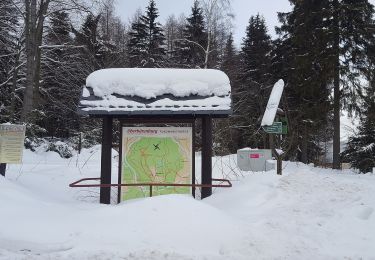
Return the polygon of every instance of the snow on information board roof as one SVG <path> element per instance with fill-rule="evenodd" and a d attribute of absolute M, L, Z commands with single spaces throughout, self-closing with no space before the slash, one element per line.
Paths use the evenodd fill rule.
<path fill-rule="evenodd" d="M 145 114 L 150 113 L 155 114 L 159 113 L 164 114 L 168 113 L 187 114 L 197 113 L 200 114 L 230 114 L 231 102 L 230 93 L 231 89 L 229 79 L 226 74 L 218 70 L 208 69 L 159 69 L 137 68 L 116 68 L 114 69 L 105 69 L 96 71 L 89 75 L 86 80 L 86 85 L 83 90 L 79 107 L 80 111 L 87 114 L 105 115 L 106 114 Z"/>

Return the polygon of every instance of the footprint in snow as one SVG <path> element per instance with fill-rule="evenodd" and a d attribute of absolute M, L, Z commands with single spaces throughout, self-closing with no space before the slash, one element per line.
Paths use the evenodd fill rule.
<path fill-rule="evenodd" d="M 371 216 L 373 214 L 374 210 L 373 208 L 367 207 L 358 214 L 358 218 L 362 219 L 363 220 L 368 220 Z"/>

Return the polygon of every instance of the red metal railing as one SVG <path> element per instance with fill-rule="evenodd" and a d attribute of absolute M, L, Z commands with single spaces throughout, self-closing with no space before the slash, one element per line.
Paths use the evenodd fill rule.
<path fill-rule="evenodd" d="M 178 187 L 209 188 L 216 188 L 214 187 L 223 188 L 227 188 L 232 187 L 232 183 L 229 180 L 225 179 L 212 179 L 212 181 L 218 182 L 222 182 L 219 184 L 187 184 L 165 183 L 138 183 L 116 184 L 80 184 L 81 182 L 88 181 L 96 181 L 101 179 L 99 178 L 84 178 L 70 184 L 69 183 L 69 187 L 100 187 L 104 188 L 111 187 L 116 187 L 137 186 L 149 186 L 150 188 L 150 197 L 152 197 L 152 190 L 153 186 L 162 186 L 164 187 L 169 186 L 174 187 Z M 222 184 L 225 183 L 227 184 Z"/>

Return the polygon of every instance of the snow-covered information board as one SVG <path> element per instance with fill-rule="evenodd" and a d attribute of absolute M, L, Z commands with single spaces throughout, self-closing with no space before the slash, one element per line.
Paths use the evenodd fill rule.
<path fill-rule="evenodd" d="M 122 132 L 122 151 L 121 182 L 126 184 L 135 183 L 155 183 L 178 184 L 191 184 L 192 178 L 192 127 L 123 127 Z M 127 186 L 121 188 L 121 200 L 148 197 L 150 190 L 149 186 Z M 154 186 L 152 193 L 154 195 L 174 194 L 175 193 L 182 194 L 191 192 L 191 187 L 163 186 Z"/>
<path fill-rule="evenodd" d="M 0 163 L 21 163 L 22 159 L 22 155 L 24 144 L 25 133 L 26 127 L 23 125 L 18 125 L 2 124 L 0 127 Z"/>

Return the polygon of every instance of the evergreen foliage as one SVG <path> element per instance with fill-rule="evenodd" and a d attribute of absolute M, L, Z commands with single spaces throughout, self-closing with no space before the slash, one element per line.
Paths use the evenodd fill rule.
<path fill-rule="evenodd" d="M 54 12 L 50 19 L 50 24 L 47 29 L 47 33 L 45 37 L 45 42 L 49 47 L 42 52 L 42 76 L 43 80 L 41 84 L 41 91 L 42 101 L 39 105 L 39 110 L 43 111 L 43 116 L 37 119 L 40 126 L 47 130 L 48 136 L 57 137 L 70 137 L 79 131 L 79 117 L 76 112 L 76 108 L 78 104 L 79 96 L 81 89 L 80 80 L 76 80 L 79 69 L 77 62 L 77 55 L 75 50 L 68 47 L 73 45 L 73 39 L 70 34 L 71 30 L 69 15 L 65 12 Z"/>
<path fill-rule="evenodd" d="M 214 127 L 215 132 L 214 139 L 215 143 L 219 144 L 215 150 L 217 154 L 224 155 L 230 153 L 236 153 L 237 149 L 241 147 L 238 141 L 238 132 L 231 127 L 236 124 L 236 117 L 231 117 L 227 119 L 220 119 L 215 122 Z M 230 33 L 226 42 L 225 47 L 222 63 L 220 69 L 226 73 L 230 79 L 232 90 L 236 89 L 238 82 L 237 78 L 238 76 L 238 69 L 239 59 L 237 51 L 234 45 L 232 33 Z"/>
<path fill-rule="evenodd" d="M 233 99 L 235 123 L 239 137 L 238 141 L 242 146 L 257 147 L 267 147 L 268 141 L 265 136 L 260 130 L 260 122 L 266 106 L 270 92 L 273 86 L 274 80 L 271 74 L 271 56 L 272 44 L 270 36 L 268 34 L 264 18 L 258 14 L 250 18 L 242 45 L 242 49 L 240 53 L 240 66 L 238 78 L 238 83 L 233 90 Z"/>
<path fill-rule="evenodd" d="M 302 0 L 290 0 L 294 10 L 279 15 L 281 26 L 277 30 L 279 37 L 273 42 L 268 34 L 264 18 L 259 14 L 251 17 L 240 50 L 236 49 L 232 36 L 228 0 L 195 0 L 187 19 L 183 14 L 177 18 L 172 15 L 168 18 L 163 29 L 157 20 L 159 16 L 155 1 L 151 0 L 144 13 L 138 12 L 130 24 L 124 23 L 115 14 L 115 0 L 95 2 L 95 9 L 73 0 L 49 1 L 25 1 L 1 0 L 0 5 L 0 122 L 28 122 L 28 137 L 34 136 L 59 140 L 76 139 L 83 132 L 85 141 L 92 144 L 100 140 L 101 122 L 79 117 L 76 112 L 80 92 L 87 76 L 92 72 L 103 68 L 127 67 L 217 68 L 226 72 L 230 79 L 232 88 L 233 114 L 229 119 L 214 121 L 214 132 L 215 153 L 220 154 L 235 153 L 237 149 L 247 146 L 265 148 L 270 146 L 268 137 L 259 126 L 273 84 L 282 77 L 286 84 L 281 106 L 289 122 L 289 134 L 282 137 L 282 146 L 287 147 L 288 158 L 307 162 L 316 162 L 322 154 L 322 142 L 328 143 L 332 141 L 332 129 L 335 129 L 334 142 L 336 155 L 340 109 L 356 111 L 361 119 L 358 135 L 351 137 L 348 149 L 343 155 L 344 159 L 363 172 L 368 171 L 372 166 L 374 136 L 373 115 L 375 42 L 374 7 L 366 0 Z M 78 28 L 73 28 L 68 14 L 73 9 L 84 17 Z M 373 82 L 371 86 L 364 89 L 363 77 Z M 200 141 L 200 134 L 196 133 L 197 148 Z"/>
<path fill-rule="evenodd" d="M 332 74 L 332 66 L 329 59 L 330 54 L 329 45 L 329 31 L 325 29 L 327 25 L 326 1 L 306 0 L 304 1 L 295 1 L 294 9 L 289 13 L 284 13 L 279 15 L 282 25 L 278 30 L 281 39 L 277 42 L 274 61 L 274 70 L 287 84 L 284 94 L 287 98 L 287 105 L 290 109 L 288 110 L 289 128 L 292 133 L 290 140 L 294 156 L 299 158 L 302 162 L 307 163 L 312 161 L 318 158 L 320 152 L 319 145 L 320 133 L 326 129 L 327 125 L 330 107 L 329 99 Z"/>
<path fill-rule="evenodd" d="M 192 68 L 200 67 L 204 67 L 205 58 L 204 54 L 207 43 L 207 35 L 205 31 L 205 24 L 204 20 L 203 11 L 199 5 L 199 1 L 194 1 L 193 7 L 191 8 L 191 12 L 190 16 L 186 19 L 187 23 L 183 32 L 183 38 L 178 43 L 178 51 L 179 55 L 180 63 Z"/>
<path fill-rule="evenodd" d="M 361 119 L 361 123 L 355 136 L 350 136 L 346 150 L 342 153 L 343 161 L 349 162 L 353 168 L 357 169 L 363 173 L 372 172 L 372 170 L 375 166 L 375 93 L 375 81 L 374 79 L 369 87 L 368 87 L 365 99 L 364 100 L 364 108 L 363 115 Z"/>
<path fill-rule="evenodd" d="M 366 51 L 369 48 L 374 44 L 375 40 L 374 6 L 370 4 L 368 0 L 335 0 L 331 6 L 331 15 L 336 15 L 339 22 L 339 31 L 337 36 L 339 39 L 339 48 L 335 49 L 333 43 L 331 46 L 332 53 L 338 52 L 340 59 L 340 76 L 342 89 L 341 96 L 343 106 L 350 111 L 361 109 L 357 105 L 362 93 L 362 85 L 360 79 L 368 68 L 368 61 L 371 58 Z M 335 29 L 331 22 L 331 37 L 335 36 L 334 31 Z M 335 40 L 331 38 L 331 43 Z M 337 58 L 333 54 L 332 58 Z"/>
<path fill-rule="evenodd" d="M 165 49 L 165 37 L 162 29 L 161 24 L 156 21 L 158 17 L 158 10 L 154 1 L 150 0 L 149 4 L 146 11 L 144 15 L 140 16 L 138 20 L 132 24 L 131 29 L 132 29 L 129 33 L 130 39 L 128 47 L 129 47 L 130 65 L 133 67 L 146 67 L 150 68 L 159 67 L 164 67 L 165 57 L 166 54 Z"/>
<path fill-rule="evenodd" d="M 80 30 L 78 31 L 73 28 L 73 32 L 75 35 L 75 44 L 82 47 L 80 59 L 81 64 L 84 68 L 83 72 L 90 73 L 96 70 L 107 67 L 112 67 L 114 61 L 117 54 L 115 51 L 116 47 L 112 43 L 111 41 L 105 41 L 99 33 L 99 23 L 101 18 L 101 14 L 95 16 L 92 14 L 88 14 Z"/>
<path fill-rule="evenodd" d="M 15 122 L 17 116 L 15 112 L 16 106 L 19 102 L 20 98 L 20 93 L 16 90 L 18 86 L 18 66 L 21 53 L 21 39 L 18 39 L 19 35 L 19 24 L 17 11 L 11 0 L 4 0 L 0 2 L 0 91 L 0 123 L 5 122 Z"/>
<path fill-rule="evenodd" d="M 334 130 L 333 141 L 333 166 L 336 170 L 340 168 L 340 110 L 343 106 L 350 111 L 359 110 L 358 103 L 358 99 L 361 95 L 362 90 L 359 78 L 363 69 L 363 65 L 366 64 L 369 57 L 366 54 L 366 50 L 373 40 L 374 36 L 374 22 L 373 18 L 374 12 L 374 7 L 370 4 L 368 0 L 332 0 L 327 2 L 330 15 L 328 21 L 330 21 L 328 28 L 331 38 L 330 46 L 331 52 L 331 58 L 333 66 L 333 83 L 334 89 L 333 112 L 334 116 L 333 121 Z"/>
<path fill-rule="evenodd" d="M 238 67 L 239 59 L 235 46 L 234 47 L 233 35 L 234 34 L 230 33 L 226 42 L 224 51 L 223 60 L 220 69 L 226 73 L 230 79 L 232 84 L 234 84 L 238 73 Z"/>

